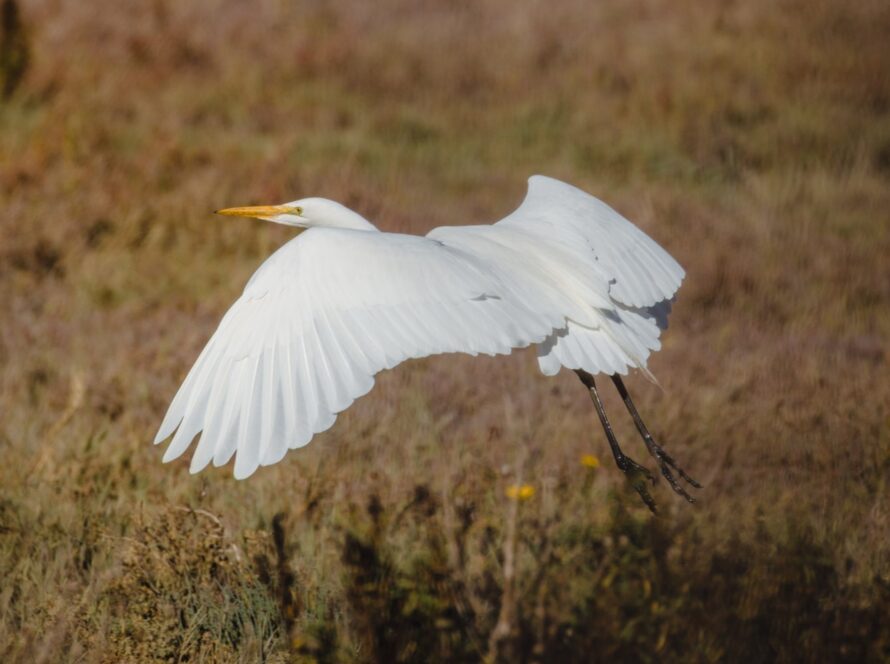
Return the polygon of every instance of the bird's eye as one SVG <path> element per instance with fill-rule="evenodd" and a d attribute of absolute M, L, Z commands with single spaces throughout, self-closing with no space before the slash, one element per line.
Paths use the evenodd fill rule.
<path fill-rule="evenodd" d="M 294 208 L 294 214 L 296 214 L 298 216 L 302 216 L 303 212 L 303 208 L 298 206 Z"/>

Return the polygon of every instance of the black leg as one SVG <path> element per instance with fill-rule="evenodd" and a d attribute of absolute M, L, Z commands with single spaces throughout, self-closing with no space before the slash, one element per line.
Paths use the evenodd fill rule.
<path fill-rule="evenodd" d="M 611 377 L 635 424 L 648 450 L 658 463 L 662 474 L 676 492 L 691 502 L 696 501 L 675 478 L 673 472 L 677 473 L 680 477 L 696 489 L 700 489 L 701 485 L 676 464 L 673 458 L 669 455 L 655 442 L 634 405 L 620 375 L 615 374 Z"/>
<path fill-rule="evenodd" d="M 655 478 L 650 471 L 623 453 L 615 436 L 598 393 L 593 376 L 584 370 L 576 370 L 576 373 L 581 381 L 588 389 L 607 437 L 612 452 L 618 467 L 627 477 L 646 505 L 653 513 L 657 513 L 656 504 L 646 486 L 646 479 L 654 484 Z"/>

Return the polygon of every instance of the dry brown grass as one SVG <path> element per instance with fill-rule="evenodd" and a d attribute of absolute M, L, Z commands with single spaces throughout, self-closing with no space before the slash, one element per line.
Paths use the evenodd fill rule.
<path fill-rule="evenodd" d="M 24 27 L 0 48 L 0 83 L 16 88 L 0 103 L 0 652 L 3 661 L 451 660 L 596 661 L 878 661 L 890 658 L 890 513 L 887 478 L 890 467 L 890 269 L 890 11 L 884 1 L 672 2 L 331 2 L 327 3 L 19 0 Z M 186 461 L 163 467 L 149 440 L 180 379 L 251 271 L 290 234 L 270 225 L 216 219 L 209 210 L 321 194 L 353 205 L 387 229 L 422 232 L 436 225 L 496 219 L 514 206 L 533 171 L 566 178 L 612 202 L 672 251 L 688 270 L 662 351 L 652 361 L 664 393 L 636 378 L 630 386 L 654 432 L 706 487 L 694 508 L 657 489 L 663 515 L 651 519 L 613 468 L 589 402 L 573 375 L 544 379 L 528 352 L 502 359 L 430 358 L 382 375 L 377 387 L 305 450 L 239 484 L 227 468 L 189 477 Z M 615 397 L 606 402 L 628 447 L 642 453 Z M 517 505 L 503 494 L 519 480 L 535 486 L 535 496 Z M 595 471 L 578 463 L 589 452 L 604 461 Z"/>

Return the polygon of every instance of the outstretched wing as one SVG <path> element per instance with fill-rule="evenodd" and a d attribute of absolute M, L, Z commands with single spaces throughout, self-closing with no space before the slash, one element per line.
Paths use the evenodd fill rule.
<path fill-rule="evenodd" d="M 685 272 L 675 259 L 642 231 L 606 204 L 576 187 L 549 177 L 537 175 L 530 178 L 527 195 L 520 207 L 495 225 L 521 228 L 544 237 L 571 245 L 585 244 L 589 247 L 600 267 L 610 279 L 609 295 L 622 304 L 637 308 L 648 307 L 673 297 L 685 276 Z"/>
<path fill-rule="evenodd" d="M 279 249 L 254 274 L 241 297 L 230 308 L 178 391 L 156 436 L 156 444 L 176 433 L 164 456 L 165 462 L 183 455 L 196 435 L 203 432 L 190 465 L 195 473 L 212 461 L 219 467 L 236 455 L 235 477 L 246 478 L 260 466 L 278 462 L 289 448 L 298 448 L 334 423 L 336 415 L 372 388 L 375 374 L 406 359 L 448 352 L 498 354 L 542 340 L 560 323 L 515 300 L 497 277 L 480 259 L 431 239 L 397 234 L 313 227 Z"/>
<path fill-rule="evenodd" d="M 545 271 L 558 275 L 562 293 L 566 294 L 573 283 L 574 301 L 587 302 L 593 313 L 578 316 L 577 307 L 556 297 L 550 297 L 551 304 L 561 308 L 565 319 L 538 348 L 539 364 L 545 375 L 555 374 L 563 367 L 610 374 L 623 373 L 634 367 L 646 372 L 648 354 L 660 347 L 659 335 L 666 327 L 670 304 L 684 276 L 684 271 L 670 255 L 643 232 L 607 205 L 576 187 L 541 175 L 530 177 L 527 196 L 517 210 L 484 232 L 514 242 L 525 236 L 524 263 L 554 246 L 561 247 L 570 254 Z M 447 232 L 458 237 L 477 230 L 457 228 Z M 473 253 L 484 247 L 477 243 L 465 248 Z"/>

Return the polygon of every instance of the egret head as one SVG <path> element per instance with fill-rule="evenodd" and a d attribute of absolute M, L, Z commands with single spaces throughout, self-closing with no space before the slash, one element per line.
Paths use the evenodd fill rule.
<path fill-rule="evenodd" d="M 221 215 L 251 217 L 295 227 L 306 228 L 317 226 L 366 230 L 374 230 L 374 226 L 360 215 L 337 202 L 322 198 L 306 198 L 279 205 L 226 208 L 216 212 Z"/>

